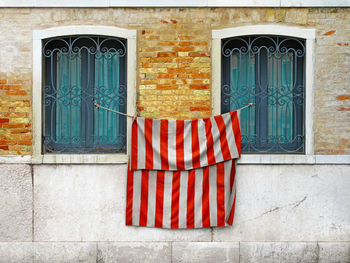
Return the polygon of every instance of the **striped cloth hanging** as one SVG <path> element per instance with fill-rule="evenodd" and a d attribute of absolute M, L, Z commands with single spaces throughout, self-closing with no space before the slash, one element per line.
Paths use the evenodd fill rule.
<path fill-rule="evenodd" d="M 126 225 L 168 228 L 196 228 L 232 225 L 234 213 L 236 194 L 235 185 L 236 159 L 240 157 L 241 145 L 241 137 L 239 125 L 239 110 L 209 118 L 189 120 L 172 120 L 135 117 L 132 123 L 131 153 L 128 166 L 127 185 Z"/>

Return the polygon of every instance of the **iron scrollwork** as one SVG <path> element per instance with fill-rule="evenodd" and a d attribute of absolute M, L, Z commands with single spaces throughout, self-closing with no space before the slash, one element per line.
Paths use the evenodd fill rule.
<path fill-rule="evenodd" d="M 221 111 L 226 113 L 254 102 L 254 106 L 242 112 L 241 122 L 242 138 L 242 151 L 246 153 L 304 153 L 304 103 L 305 99 L 304 84 L 304 73 L 305 41 L 301 39 L 285 37 L 260 35 L 256 36 L 243 36 L 222 40 L 222 73 L 221 96 Z"/>
<path fill-rule="evenodd" d="M 87 36 L 71 36 L 67 37 L 51 38 L 44 41 L 42 50 L 43 60 L 43 102 L 44 126 L 43 151 L 49 153 L 109 153 L 126 152 L 126 121 L 125 117 L 106 112 L 102 110 L 94 108 L 93 101 L 97 101 L 100 105 L 126 113 L 127 96 L 126 91 L 126 41 L 115 37 Z"/>

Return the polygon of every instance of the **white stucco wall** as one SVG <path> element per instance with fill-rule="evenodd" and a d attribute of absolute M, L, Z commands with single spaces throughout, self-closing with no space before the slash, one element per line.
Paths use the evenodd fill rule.
<path fill-rule="evenodd" d="M 33 262 L 46 262 L 50 260 L 54 262 L 115 262 L 119 261 L 150 262 L 159 259 L 163 262 L 328 262 L 350 262 L 350 165 L 318 165 L 244 164 L 238 165 L 237 176 L 237 203 L 233 227 L 204 229 L 180 230 L 168 230 L 151 228 L 129 227 L 125 226 L 125 209 L 126 165 L 111 164 L 107 165 L 58 165 L 0 164 L 1 191 L 0 216 L 0 262 Z"/>
<path fill-rule="evenodd" d="M 125 213 L 126 165 L 34 165 L 34 241 L 192 241 L 350 241 L 350 165 L 239 165 L 237 173 L 237 204 L 233 227 L 192 230 L 167 230 L 147 228 L 129 227 L 125 226 Z"/>

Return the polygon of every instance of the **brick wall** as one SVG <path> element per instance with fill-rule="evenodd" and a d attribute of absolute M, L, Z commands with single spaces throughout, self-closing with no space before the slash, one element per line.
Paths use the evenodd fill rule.
<path fill-rule="evenodd" d="M 8 77 L 3 75 L 0 79 L 0 150 L 0 154 L 26 155 L 31 153 L 32 138 L 31 129 L 31 115 L 30 80 L 20 79 L 22 76 L 14 76 Z"/>
<path fill-rule="evenodd" d="M 31 153 L 32 134 L 31 129 L 32 116 L 31 109 L 32 59 L 32 30 L 67 25 L 106 25 L 138 30 L 138 35 L 137 106 L 142 116 L 169 118 L 194 118 L 211 116 L 211 30 L 244 25 L 263 23 L 278 23 L 317 28 L 317 34 L 315 56 L 315 77 L 314 81 L 315 99 L 314 129 L 315 139 L 315 153 L 328 154 L 350 154 L 350 45 L 350 9 L 344 8 L 289 8 L 285 9 L 275 8 L 138 8 L 83 9 L 57 8 L 48 9 L 42 8 L 1 8 L 0 13 L 1 32 L 0 37 L 1 48 L 0 53 L 0 154 L 12 154 L 25 155 Z"/>

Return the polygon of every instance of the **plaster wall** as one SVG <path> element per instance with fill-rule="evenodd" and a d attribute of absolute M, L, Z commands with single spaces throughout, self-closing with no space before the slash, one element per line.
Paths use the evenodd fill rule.
<path fill-rule="evenodd" d="M 211 262 L 273 262 L 277 260 L 292 262 L 331 262 L 326 259 L 340 259 L 334 262 L 348 262 L 350 257 L 350 165 L 239 165 L 237 172 L 237 202 L 233 227 L 187 230 L 168 230 L 125 226 L 125 209 L 126 165 L 0 165 L 1 186 L 0 225 L 0 258 L 15 259 L 21 255 L 25 259 L 13 262 L 26 262 L 25 258 L 30 256 L 36 262 L 44 262 L 49 255 L 58 262 L 63 259 L 63 254 L 75 262 L 80 258 L 86 258 L 86 262 L 96 262 L 103 257 L 106 263 L 126 259 L 134 259 L 134 261 L 153 261 L 155 257 L 161 257 L 166 262 L 182 262 L 207 260 Z M 22 189 L 17 192 L 10 189 Z"/>

